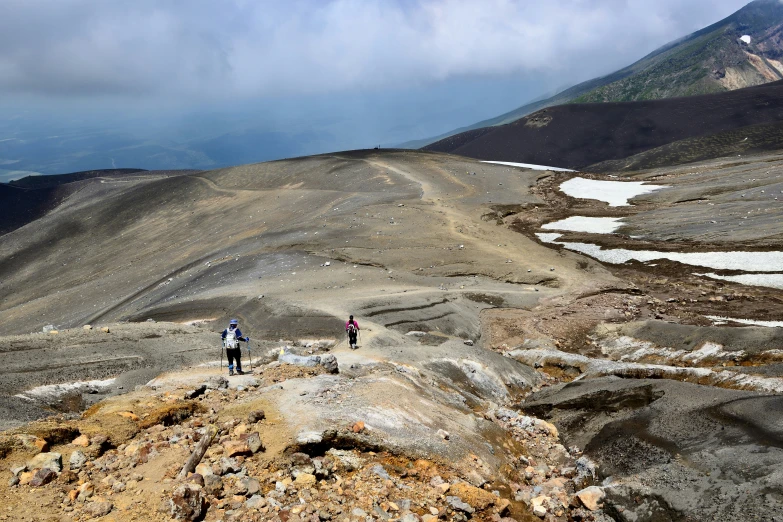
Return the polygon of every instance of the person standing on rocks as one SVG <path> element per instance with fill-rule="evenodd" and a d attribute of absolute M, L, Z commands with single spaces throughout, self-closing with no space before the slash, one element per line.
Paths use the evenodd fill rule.
<path fill-rule="evenodd" d="M 228 328 L 222 332 L 222 337 L 228 360 L 228 367 L 230 376 L 234 375 L 234 361 L 236 361 L 236 370 L 239 375 L 244 374 L 241 365 L 241 350 L 239 346 L 239 341 L 249 342 L 249 337 L 243 337 L 238 325 L 237 319 L 231 319 Z"/>
<path fill-rule="evenodd" d="M 354 316 L 350 315 L 345 327 L 349 337 L 349 343 L 351 349 L 357 349 L 357 338 L 359 330 L 359 324 L 354 320 Z"/>

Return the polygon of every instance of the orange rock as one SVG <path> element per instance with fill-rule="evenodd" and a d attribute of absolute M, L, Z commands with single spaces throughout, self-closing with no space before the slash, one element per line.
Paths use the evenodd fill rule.
<path fill-rule="evenodd" d="M 22 472 L 19 476 L 19 483 L 23 485 L 25 485 L 29 483 L 32 479 L 34 475 L 35 474 L 31 471 L 26 471 L 28 472 Z"/>
<path fill-rule="evenodd" d="M 363 421 L 358 421 L 353 425 L 352 430 L 355 433 L 360 433 L 365 429 L 365 425 Z"/>
<path fill-rule="evenodd" d="M 78 497 L 79 491 L 78 489 L 73 489 L 68 492 L 68 497 L 72 503 L 73 502 L 76 501 L 77 497 Z"/>
<path fill-rule="evenodd" d="M 47 452 L 49 448 L 48 442 L 42 439 L 37 439 L 34 441 L 34 445 L 42 452 Z"/>
<path fill-rule="evenodd" d="M 223 443 L 223 447 L 227 456 L 232 457 L 238 455 L 248 454 L 252 453 L 247 441 L 242 441 L 230 440 Z"/>
<path fill-rule="evenodd" d="M 459 497 L 462 501 L 467 503 L 479 511 L 484 510 L 495 503 L 499 498 L 489 492 L 464 482 L 460 482 L 451 486 L 450 490 L 450 494 Z"/>
<path fill-rule="evenodd" d="M 88 447 L 90 443 L 89 438 L 85 435 L 80 435 L 80 436 L 73 440 L 71 444 L 74 445 L 84 447 Z"/>

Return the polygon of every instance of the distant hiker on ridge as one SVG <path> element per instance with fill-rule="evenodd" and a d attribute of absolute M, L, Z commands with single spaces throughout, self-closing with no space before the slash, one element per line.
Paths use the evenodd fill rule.
<path fill-rule="evenodd" d="M 234 375 L 234 360 L 236 360 L 236 368 L 239 375 L 244 374 L 241 365 L 241 350 L 238 341 L 242 341 L 249 342 L 249 337 L 242 337 L 242 333 L 238 327 L 238 321 L 235 319 L 231 319 L 228 328 L 222 332 L 222 337 L 228 360 L 229 376 Z"/>
<path fill-rule="evenodd" d="M 357 337 L 359 329 L 358 323 L 354 320 L 354 316 L 350 315 L 349 319 L 345 326 L 347 332 L 349 337 L 349 343 L 351 349 L 357 349 Z"/>

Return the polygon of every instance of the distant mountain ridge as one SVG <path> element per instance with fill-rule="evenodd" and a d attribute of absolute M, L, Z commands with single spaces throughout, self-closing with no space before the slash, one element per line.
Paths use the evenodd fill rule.
<path fill-rule="evenodd" d="M 407 142 L 404 146 L 419 148 L 454 135 L 482 128 L 506 124 L 545 108 L 568 103 L 597 103 L 650 100 L 722 92 L 763 84 L 783 79 L 783 2 L 776 0 L 756 0 L 728 17 L 703 29 L 665 45 L 632 64 L 611 74 L 583 82 L 546 99 L 535 101 L 498 116 L 430 138 Z M 747 44 L 739 39 L 746 35 L 751 37 L 751 43 Z"/>
<path fill-rule="evenodd" d="M 546 165 L 580 170 L 601 163 L 605 170 L 624 170 L 629 164 L 639 168 L 672 165 L 756 150 L 773 150 L 783 148 L 783 136 L 780 131 L 783 121 L 783 80 L 777 82 L 731 91 L 694 96 L 629 102 L 566 104 L 544 109 L 506 125 L 477 129 L 449 137 L 427 146 L 423 150 L 451 153 L 477 159 Z M 660 148 L 656 153 L 643 153 Z"/>

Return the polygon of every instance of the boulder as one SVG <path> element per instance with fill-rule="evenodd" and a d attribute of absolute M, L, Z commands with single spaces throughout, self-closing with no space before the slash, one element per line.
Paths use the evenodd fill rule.
<path fill-rule="evenodd" d="M 246 440 L 229 440 L 223 443 L 224 453 L 226 455 L 229 457 L 233 457 L 239 455 L 246 455 L 252 453 L 250 449 L 249 445 Z"/>
<path fill-rule="evenodd" d="M 247 446 L 250 452 L 254 454 L 260 451 L 264 451 L 265 449 L 261 441 L 260 436 L 258 432 L 251 432 L 240 436 L 240 441 L 244 442 Z"/>
<path fill-rule="evenodd" d="M 232 458 L 222 457 L 219 461 L 220 474 L 223 475 L 230 473 L 236 473 L 241 470 L 241 466 L 236 460 Z"/>
<path fill-rule="evenodd" d="M 207 494 L 217 497 L 221 497 L 223 490 L 223 482 L 221 477 L 213 474 L 203 475 L 204 481 L 204 489 Z"/>
<path fill-rule="evenodd" d="M 56 472 L 60 472 L 62 469 L 62 458 L 61 454 L 52 452 L 46 452 L 37 454 L 34 458 L 27 462 L 27 469 L 46 468 L 50 469 Z"/>
<path fill-rule="evenodd" d="M 299 366 L 310 367 L 318 366 L 321 362 L 321 357 L 316 355 L 308 356 L 301 356 L 290 353 L 283 353 L 278 356 L 278 362 Z"/>
<path fill-rule="evenodd" d="M 453 496 L 447 496 L 446 501 L 449 506 L 456 511 L 460 511 L 465 513 L 472 514 L 475 512 L 475 509 L 471 506 L 463 501 L 459 497 Z"/>
<path fill-rule="evenodd" d="M 40 487 L 49 483 L 53 481 L 57 476 L 56 472 L 48 468 L 44 468 L 38 470 L 33 476 L 29 483 L 30 486 L 35 487 Z"/>
<path fill-rule="evenodd" d="M 186 483 L 179 486 L 173 491 L 170 498 L 164 500 L 161 507 L 161 511 L 178 520 L 192 521 L 200 518 L 204 512 L 204 507 L 205 501 L 202 487 L 198 485 L 190 483 Z"/>
<path fill-rule="evenodd" d="M 333 354 L 329 354 L 321 357 L 320 364 L 330 373 L 335 374 L 339 373 L 338 363 L 336 358 Z"/>
<path fill-rule="evenodd" d="M 451 494 L 458 497 L 469 504 L 477 510 L 481 511 L 486 509 L 495 503 L 498 497 L 489 492 L 466 483 L 462 482 L 451 486 L 450 491 Z"/>
<path fill-rule="evenodd" d="M 253 410 L 255 411 L 251 411 L 248 415 L 248 423 L 253 424 L 261 420 L 265 420 L 265 414 L 264 410 Z"/>
<path fill-rule="evenodd" d="M 110 502 L 91 502 L 85 506 L 84 510 L 86 514 L 90 516 L 90 518 L 99 518 L 104 516 L 110 513 L 113 508 L 113 504 Z"/>
<path fill-rule="evenodd" d="M 604 490 L 602 488 L 595 486 L 591 486 L 581 490 L 576 493 L 576 496 L 585 507 L 594 512 L 600 508 L 600 503 L 605 496 Z"/>
<path fill-rule="evenodd" d="M 85 435 L 81 435 L 71 442 L 72 446 L 73 445 L 84 447 L 88 447 L 90 445 L 90 441 L 88 437 Z"/>
<path fill-rule="evenodd" d="M 228 389 L 228 381 L 225 377 L 221 376 L 212 376 L 206 380 L 203 384 L 209 389 Z"/>
<path fill-rule="evenodd" d="M 244 477 L 237 482 L 237 493 L 248 496 L 252 496 L 260 492 L 260 484 L 258 479 L 250 477 Z"/>
<path fill-rule="evenodd" d="M 85 454 L 80 450 L 75 450 L 71 455 L 69 461 L 69 468 L 72 470 L 76 470 L 81 468 L 87 462 L 87 458 Z"/>

